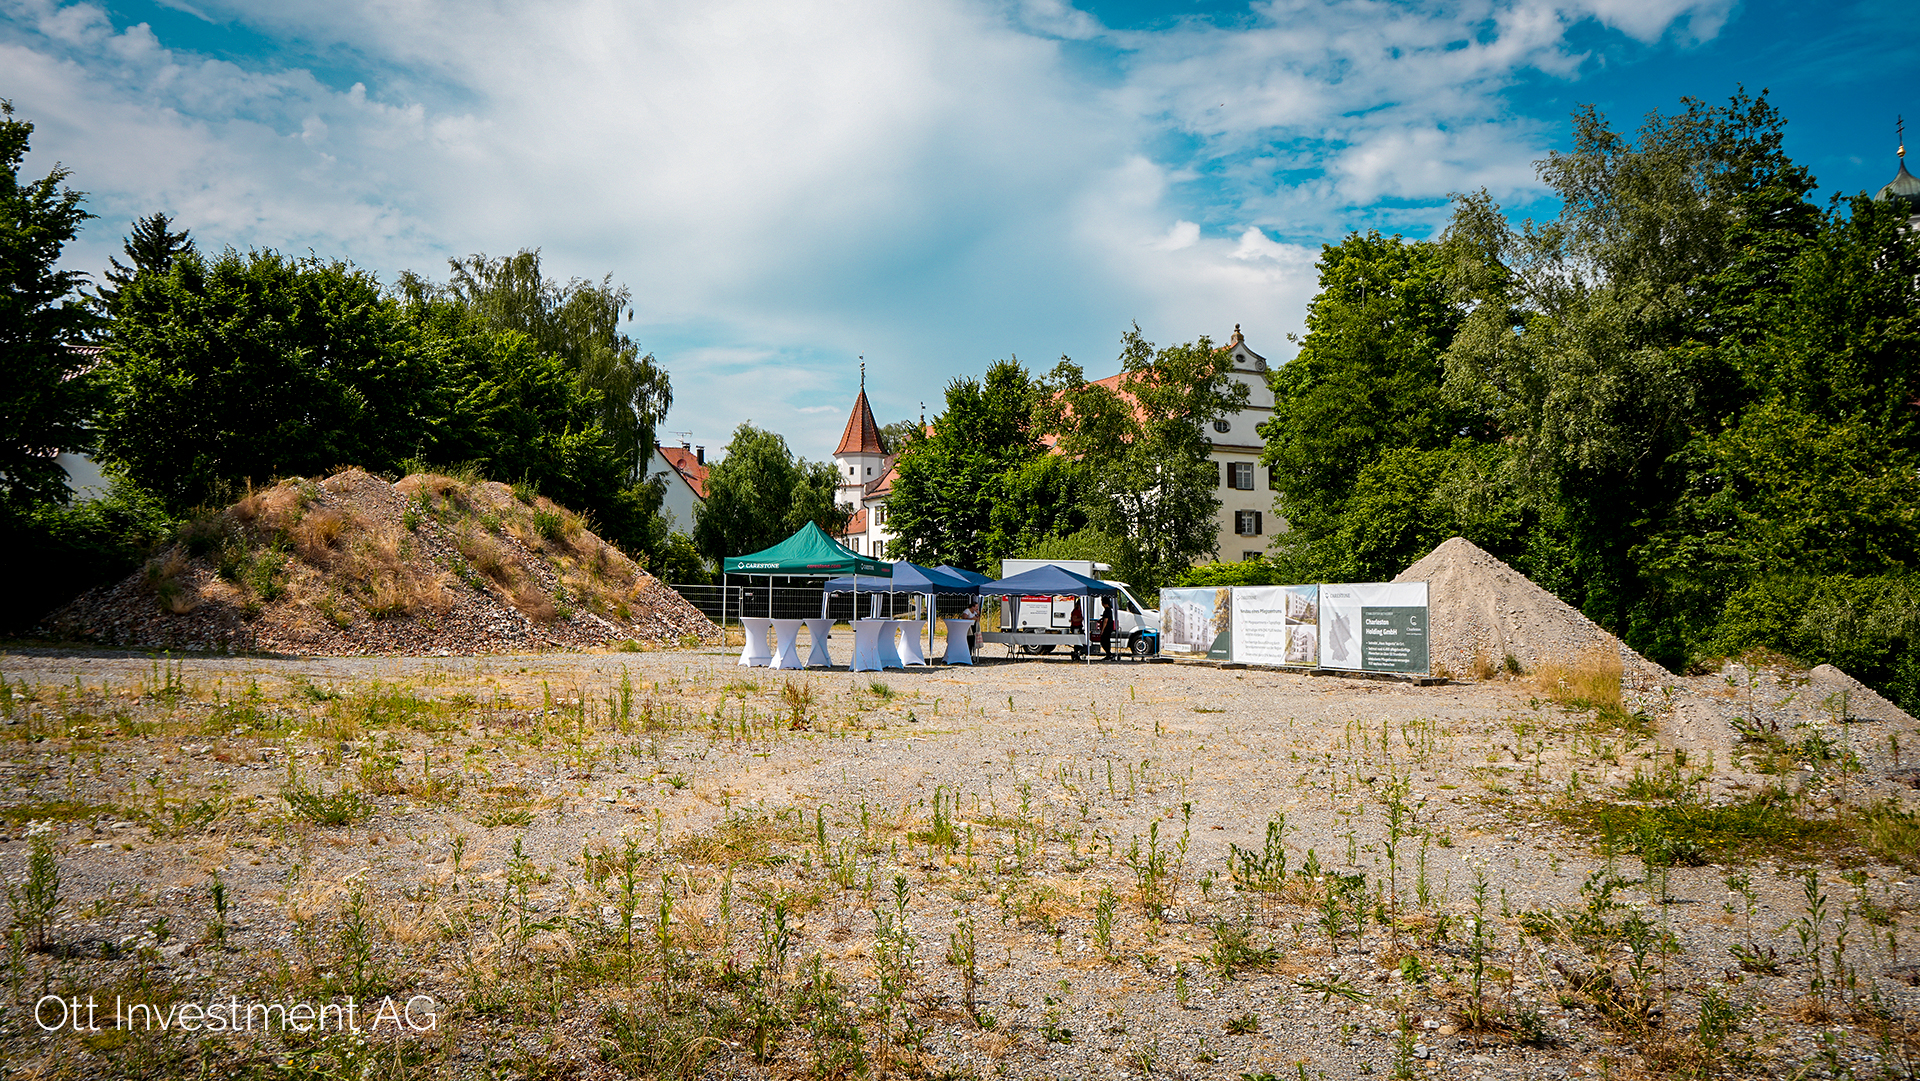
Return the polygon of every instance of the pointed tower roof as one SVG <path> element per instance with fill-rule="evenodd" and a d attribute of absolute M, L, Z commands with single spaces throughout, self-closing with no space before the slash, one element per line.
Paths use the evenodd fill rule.
<path fill-rule="evenodd" d="M 886 453 L 879 428 L 862 387 L 857 398 L 840 442 L 834 453 L 836 456 L 852 454 L 875 454 L 882 455 Z"/>

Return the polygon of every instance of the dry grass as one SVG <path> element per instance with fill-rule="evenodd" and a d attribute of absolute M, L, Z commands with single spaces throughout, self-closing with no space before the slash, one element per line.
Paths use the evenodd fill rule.
<path fill-rule="evenodd" d="M 1571 661 L 1548 661 L 1536 665 L 1530 677 L 1549 699 L 1560 705 L 1616 713 L 1622 708 L 1621 687 L 1623 664 L 1617 651 L 1594 649 Z"/>
<path fill-rule="evenodd" d="M 179 545 L 174 545 L 147 564 L 144 574 L 144 584 L 163 608 L 176 615 L 188 613 L 198 607 L 200 599 L 197 591 L 190 588 L 184 579 L 190 568 L 190 559 L 185 549 Z"/>
<path fill-rule="evenodd" d="M 353 521 L 359 516 L 332 509 L 322 509 L 303 517 L 290 531 L 290 538 L 297 553 L 304 561 L 323 567 L 332 566 L 340 540 L 354 525 L 365 525 L 364 521 Z"/>
<path fill-rule="evenodd" d="M 505 588 L 511 588 L 518 577 L 507 555 L 497 540 L 483 530 L 470 529 L 458 535 L 455 540 L 456 548 L 469 563 L 475 571 Z"/>

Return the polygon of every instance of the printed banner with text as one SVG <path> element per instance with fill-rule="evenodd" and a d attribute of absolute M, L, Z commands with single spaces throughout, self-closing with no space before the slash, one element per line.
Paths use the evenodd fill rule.
<path fill-rule="evenodd" d="M 1235 662 L 1281 666 L 1315 666 L 1319 656 L 1318 620 L 1319 605 L 1317 585 L 1233 587 L 1231 606 L 1231 632 L 1232 658 Z"/>
<path fill-rule="evenodd" d="M 1422 673 L 1429 672 L 1428 609 L 1428 584 L 1424 582 L 1401 583 L 1329 584 L 1319 586 L 1320 665 L 1327 668 L 1387 672 Z"/>

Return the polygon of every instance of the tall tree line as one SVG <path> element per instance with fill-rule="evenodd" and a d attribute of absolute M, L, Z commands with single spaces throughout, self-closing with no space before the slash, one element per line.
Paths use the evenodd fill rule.
<path fill-rule="evenodd" d="M 1626 136 L 1592 108 L 1576 114 L 1573 147 L 1538 164 L 1540 177 L 1562 201 L 1556 218 L 1516 226 L 1484 192 L 1458 198 L 1447 230 L 1431 243 L 1358 233 L 1325 248 L 1300 356 L 1275 373 L 1276 413 L 1264 430 L 1289 531 L 1276 556 L 1288 576 L 1303 580 L 1385 578 L 1452 534 L 1474 539 L 1670 668 L 1756 648 L 1840 664 L 1911 707 L 1920 704 L 1920 292 L 1920 239 L 1905 229 L 1907 209 L 1863 196 L 1815 206 L 1812 176 L 1782 151 L 1783 119 L 1764 96 L 1739 95 L 1721 107 L 1691 100 Z"/>

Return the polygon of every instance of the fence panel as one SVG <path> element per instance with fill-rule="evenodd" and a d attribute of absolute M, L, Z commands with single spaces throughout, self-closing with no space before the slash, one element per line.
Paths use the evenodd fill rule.
<path fill-rule="evenodd" d="M 742 614 L 780 618 L 816 618 L 822 615 L 822 590 L 819 584 L 807 585 L 767 584 L 763 581 L 757 584 L 724 586 L 725 615 L 727 624 L 736 626 Z M 862 594 L 858 596 L 859 607 L 858 618 L 907 618 L 912 611 L 914 596 L 907 594 Z M 711 619 L 719 623 L 722 614 L 723 586 L 684 584 L 670 587 Z M 853 593 L 836 593 L 827 597 L 827 617 L 843 622 L 855 618 Z M 971 601 L 963 596 L 938 596 L 936 607 L 937 615 L 959 615 Z"/>

